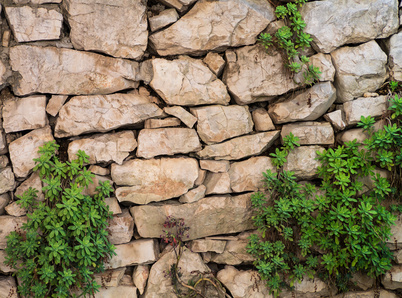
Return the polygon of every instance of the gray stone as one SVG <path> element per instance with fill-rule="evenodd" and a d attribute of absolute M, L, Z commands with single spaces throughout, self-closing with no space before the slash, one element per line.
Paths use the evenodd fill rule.
<path fill-rule="evenodd" d="M 144 128 L 147 129 L 151 129 L 169 127 L 176 127 L 181 125 L 181 120 L 173 117 L 167 117 L 169 118 L 159 119 L 149 119 L 145 120 L 144 124 Z"/>
<path fill-rule="evenodd" d="M 179 15 L 175 9 L 166 9 L 159 14 L 155 16 L 149 18 L 149 23 L 151 31 L 156 31 L 165 27 L 175 22 L 179 19 Z"/>
<path fill-rule="evenodd" d="M 329 145 L 334 144 L 334 131 L 330 123 L 326 122 L 299 122 L 301 123 L 287 124 L 282 127 L 281 135 L 282 143 L 283 145 L 283 139 L 291 133 L 295 136 L 299 138 L 299 145 Z"/>
<path fill-rule="evenodd" d="M 255 127 L 256 132 L 264 131 L 275 130 L 275 127 L 266 109 L 262 108 L 258 108 L 252 112 L 252 116 Z"/>
<path fill-rule="evenodd" d="M 398 215 L 396 222 L 395 220 L 395 225 L 392 225 L 391 228 L 391 236 L 389 240 L 387 241 L 387 245 L 391 250 L 395 250 L 402 249 L 402 215 Z"/>
<path fill-rule="evenodd" d="M 358 123 L 361 119 L 361 116 L 367 117 L 370 116 L 375 117 L 383 115 L 384 113 L 388 111 L 388 101 L 387 96 L 381 96 L 377 97 L 363 97 L 347 102 L 343 103 L 343 110 L 345 114 L 345 119 L 347 124 L 350 125 Z"/>
<path fill-rule="evenodd" d="M 296 177 L 301 180 L 307 180 L 315 178 L 317 170 L 321 163 L 316 159 L 318 156 L 316 152 L 318 151 L 323 152 L 324 148 L 320 146 L 302 146 L 296 148 L 290 152 L 287 158 L 287 162 L 284 164 L 283 171 L 293 171 Z"/>
<path fill-rule="evenodd" d="M 197 121 L 197 118 L 183 108 L 179 106 L 174 106 L 170 107 L 166 107 L 163 109 L 165 113 L 176 117 L 180 119 L 187 127 L 192 128 Z"/>
<path fill-rule="evenodd" d="M 15 186 L 15 181 L 14 174 L 11 168 L 12 167 L 7 167 L 1 170 L 0 171 L 0 194 L 6 193 L 6 192 L 14 190 Z"/>
<path fill-rule="evenodd" d="M 56 116 L 61 108 L 64 104 L 68 97 L 69 96 L 61 95 L 52 95 L 46 107 L 46 112 L 54 117 Z"/>
<path fill-rule="evenodd" d="M 109 207 L 109 211 L 112 212 L 113 215 L 120 214 L 122 213 L 122 211 L 116 198 L 114 197 L 108 197 L 110 198 L 105 198 L 105 204 Z"/>
<path fill-rule="evenodd" d="M 390 74 L 393 79 L 398 81 L 402 81 L 402 32 L 401 32 L 391 36 L 385 43 L 389 59 Z"/>
<path fill-rule="evenodd" d="M 364 291 L 373 287 L 375 280 L 375 278 L 374 277 L 370 277 L 365 274 L 361 272 L 355 272 L 350 280 L 353 284 L 356 287 Z"/>
<path fill-rule="evenodd" d="M 4 169 L 9 163 L 8 157 L 5 155 L 0 155 L 0 169 Z"/>

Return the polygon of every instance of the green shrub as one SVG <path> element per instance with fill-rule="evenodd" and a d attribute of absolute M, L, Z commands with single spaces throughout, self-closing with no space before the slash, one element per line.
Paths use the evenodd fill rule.
<path fill-rule="evenodd" d="M 104 200 L 113 190 L 108 182 L 102 183 L 96 188 L 97 194 L 92 197 L 81 193 L 92 182 L 94 175 L 82 166 L 88 162 L 89 156 L 79 149 L 76 160 L 64 163 L 59 161 L 56 152 L 59 146 L 53 141 L 47 143 L 39 149 L 40 157 L 34 160 L 36 164 L 34 170 L 39 172 L 42 182 L 46 186 L 42 189 L 45 195 L 45 202 L 36 201 L 38 190 L 30 188 L 20 197 L 19 203 L 21 207 L 28 210 L 28 220 L 21 230 L 10 233 L 7 237 L 6 258 L 6 264 L 17 270 L 16 275 L 21 283 L 17 290 L 21 296 L 38 297 L 75 297 L 74 290 L 78 293 L 82 291 L 82 296 L 91 295 L 98 291 L 99 286 L 91 275 L 95 272 L 104 272 L 104 262 L 114 254 L 114 247 L 107 238 L 108 233 L 106 230 L 111 213 Z"/>

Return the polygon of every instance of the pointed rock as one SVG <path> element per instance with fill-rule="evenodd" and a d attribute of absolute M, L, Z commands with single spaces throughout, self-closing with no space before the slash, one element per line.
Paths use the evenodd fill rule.
<path fill-rule="evenodd" d="M 133 272 L 132 279 L 135 286 L 136 286 L 140 293 L 140 295 L 142 295 L 146 287 L 147 282 L 149 275 L 149 271 L 150 271 L 149 267 L 151 267 L 148 265 L 137 265 Z"/>
<path fill-rule="evenodd" d="M 192 114 L 188 112 L 183 108 L 179 106 L 173 106 L 171 107 L 165 107 L 164 110 L 165 113 L 176 117 L 180 119 L 187 127 L 192 128 L 197 121 L 197 118 L 192 115 Z"/>

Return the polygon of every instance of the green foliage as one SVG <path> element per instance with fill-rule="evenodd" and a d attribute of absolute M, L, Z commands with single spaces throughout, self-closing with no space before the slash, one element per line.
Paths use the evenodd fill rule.
<path fill-rule="evenodd" d="M 389 84 L 390 91 L 393 93 L 394 91 L 395 93 L 395 91 L 398 86 L 398 82 L 394 81 L 390 81 Z"/>
<path fill-rule="evenodd" d="M 273 157 L 272 160 L 273 164 L 278 168 L 282 167 L 287 160 L 286 159 L 287 155 L 289 154 L 290 150 L 293 150 L 295 146 L 300 146 L 298 142 L 299 142 L 299 138 L 294 136 L 291 132 L 290 134 L 283 139 L 283 144 L 282 149 L 276 148 L 276 149 L 275 153 L 271 153 L 270 156 Z"/>
<path fill-rule="evenodd" d="M 42 190 L 45 195 L 45 202 L 37 201 L 38 190 L 30 188 L 23 194 L 17 202 L 21 207 L 28 210 L 28 220 L 21 230 L 10 233 L 7 237 L 6 258 L 6 264 L 16 269 L 16 276 L 21 280 L 21 284 L 18 288 L 19 294 L 26 297 L 78 297 L 72 292 L 82 292 L 81 296 L 93 295 L 100 287 L 92 277 L 92 273 L 104 271 L 104 262 L 114 254 L 114 247 L 107 238 L 108 233 L 106 230 L 111 213 L 104 200 L 113 190 L 109 182 L 101 183 L 96 189 L 97 193 L 93 197 L 83 194 L 83 190 L 92 182 L 94 175 L 82 166 L 88 162 L 89 156 L 79 149 L 76 160 L 64 163 L 60 161 L 56 155 L 56 151 L 59 146 L 53 141 L 47 143 L 39 149 L 40 158 L 34 159 L 36 163 L 34 170 L 39 172 L 41 179 L 45 186 Z"/>

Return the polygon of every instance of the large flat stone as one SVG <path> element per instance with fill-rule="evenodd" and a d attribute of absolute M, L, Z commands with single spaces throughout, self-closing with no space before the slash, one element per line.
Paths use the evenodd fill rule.
<path fill-rule="evenodd" d="M 10 48 L 10 62 L 12 70 L 17 72 L 11 84 L 16 95 L 26 95 L 34 93 L 45 93 L 71 95 L 94 94 L 106 94 L 129 88 L 138 87 L 136 76 L 138 72 L 138 62 L 112 58 L 93 53 L 89 53 L 62 48 L 50 47 L 42 47 L 26 45 L 18 45 Z"/>
<path fill-rule="evenodd" d="M 287 124 L 282 127 L 281 136 L 282 142 L 283 144 L 283 139 L 291 133 L 295 136 L 299 138 L 299 145 L 330 145 L 334 143 L 334 130 L 329 122 L 299 122 L 301 123 Z"/>
<path fill-rule="evenodd" d="M 121 202 L 132 202 L 138 204 L 146 204 L 153 201 L 161 201 L 180 196 L 193 187 L 195 182 L 198 177 L 198 171 L 199 169 L 197 160 L 190 158 L 163 158 L 159 159 L 143 160 L 138 159 L 130 160 L 121 165 L 112 164 L 111 169 L 112 180 L 118 185 L 124 186 L 116 189 L 116 197 Z"/>
<path fill-rule="evenodd" d="M 191 240 L 213 235 L 233 233 L 248 230 L 253 228 L 253 224 L 251 218 L 252 212 L 250 194 L 246 194 L 235 197 L 225 196 L 208 197 L 193 203 L 176 205 L 157 205 L 135 206 L 130 209 L 133 215 L 138 232 L 142 238 L 158 238 L 162 234 L 163 224 L 167 216 L 172 216 L 176 218 L 183 218 L 186 226 L 190 227 L 188 240 Z"/>
<path fill-rule="evenodd" d="M 343 110 L 345 114 L 345 119 L 347 124 L 350 125 L 358 123 L 361 119 L 361 116 L 367 117 L 370 116 L 375 117 L 380 116 L 387 112 L 388 108 L 388 101 L 387 96 L 380 96 L 376 97 L 363 97 L 347 102 L 343 104 Z"/>
<path fill-rule="evenodd" d="M 296 177 L 300 180 L 306 180 L 315 178 L 318 175 L 316 174 L 318 167 L 322 164 L 316 159 L 318 156 L 316 152 L 318 151 L 323 152 L 324 148 L 320 146 L 302 146 L 298 147 L 291 151 L 287 157 L 287 161 L 284 165 L 283 170 L 286 171 L 293 171 Z"/>
<path fill-rule="evenodd" d="M 135 59 L 140 59 L 146 50 L 148 39 L 146 8 L 146 3 L 139 0 L 69 0 L 65 0 L 62 5 L 66 11 L 67 19 L 71 29 L 70 34 L 71 41 L 75 49 L 90 51 L 98 51 L 116 57 Z"/>

